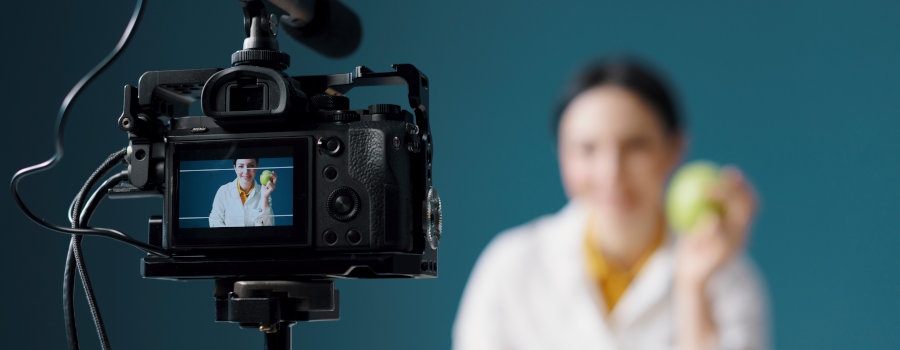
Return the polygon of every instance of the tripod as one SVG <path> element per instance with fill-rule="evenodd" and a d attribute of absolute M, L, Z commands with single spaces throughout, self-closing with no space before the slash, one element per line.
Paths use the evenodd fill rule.
<path fill-rule="evenodd" d="M 339 304 L 339 292 L 334 289 L 333 280 L 287 280 L 243 281 L 232 279 L 217 279 L 215 283 L 216 321 L 223 322 L 237 322 L 244 328 L 256 328 L 265 333 L 265 350 L 291 350 L 291 326 L 298 321 L 338 320 L 340 315 Z"/>

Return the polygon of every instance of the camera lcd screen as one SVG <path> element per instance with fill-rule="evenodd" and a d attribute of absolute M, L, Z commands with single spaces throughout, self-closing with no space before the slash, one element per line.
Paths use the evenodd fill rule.
<path fill-rule="evenodd" d="M 213 248 L 235 246 L 308 245 L 309 237 L 309 141 L 305 138 L 292 138 L 279 142 L 251 140 L 182 143 L 173 147 L 173 166 L 170 211 L 171 241 L 175 246 L 208 247 Z"/>
<path fill-rule="evenodd" d="M 278 158 L 237 158 L 226 160 L 208 160 L 182 161 L 179 168 L 179 228 L 189 228 L 244 227 L 263 226 L 291 226 L 293 222 L 293 157 L 280 157 Z"/>

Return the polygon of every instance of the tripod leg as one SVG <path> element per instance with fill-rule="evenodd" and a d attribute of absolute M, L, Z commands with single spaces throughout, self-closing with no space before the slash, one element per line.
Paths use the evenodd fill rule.
<path fill-rule="evenodd" d="M 265 335 L 265 350 L 291 350 L 291 327 L 294 322 L 277 322 L 275 332 L 270 333 L 266 332 Z"/>

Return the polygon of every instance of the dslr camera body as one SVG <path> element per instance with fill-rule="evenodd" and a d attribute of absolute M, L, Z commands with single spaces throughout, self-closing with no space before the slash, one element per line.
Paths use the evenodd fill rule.
<path fill-rule="evenodd" d="M 411 64 L 395 64 L 391 72 L 375 72 L 361 65 L 349 73 L 292 77 L 284 73 L 291 58 L 277 49 L 273 34 L 256 9 L 245 7 L 245 26 L 248 35 L 243 48 L 232 55 L 232 67 L 145 72 L 136 86 L 126 85 L 123 113 L 117 124 L 130 137 L 127 158 L 129 182 L 114 188 L 112 196 L 164 195 L 164 215 L 149 219 L 150 243 L 163 248 L 172 255 L 144 257 L 144 277 L 174 279 L 234 279 L 364 277 L 437 277 L 437 251 L 442 226 L 440 198 L 432 185 L 433 144 L 429 126 L 428 78 Z M 352 109 L 346 93 L 356 86 L 407 85 L 410 111 L 392 104 L 375 104 L 363 109 Z M 189 116 L 190 105 L 199 99 L 204 116 Z"/>

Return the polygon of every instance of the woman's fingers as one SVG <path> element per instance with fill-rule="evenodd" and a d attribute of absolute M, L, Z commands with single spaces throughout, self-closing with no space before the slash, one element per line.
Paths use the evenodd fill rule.
<path fill-rule="evenodd" d="M 756 193 L 752 186 L 739 169 L 733 166 L 725 166 L 722 170 L 722 181 L 711 193 L 711 198 L 722 205 L 723 223 L 727 236 L 737 242 L 742 242 L 749 228 L 756 210 Z"/>
<path fill-rule="evenodd" d="M 722 229 L 722 219 L 717 213 L 709 212 L 702 215 L 698 220 L 697 231 L 688 236 L 691 237 L 705 237 L 697 239 L 709 239 L 707 237 L 713 236 L 721 233 Z"/>
<path fill-rule="evenodd" d="M 722 210 L 715 212 L 711 211 L 701 218 L 697 228 L 689 235 L 680 237 L 678 273 L 685 281 L 703 282 L 732 256 L 742 249 L 751 222 L 753 218 L 756 206 L 756 195 L 754 190 L 738 168 L 731 166 L 722 167 L 721 181 L 708 192 L 709 200 L 716 202 Z"/>

